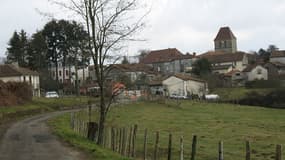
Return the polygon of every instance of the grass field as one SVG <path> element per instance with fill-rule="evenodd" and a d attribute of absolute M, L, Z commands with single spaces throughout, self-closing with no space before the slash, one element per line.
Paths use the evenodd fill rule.
<path fill-rule="evenodd" d="M 174 159 L 178 159 L 179 145 L 179 140 L 180 136 L 184 136 L 185 145 L 185 158 L 189 158 L 191 151 L 191 141 L 194 134 L 198 136 L 197 160 L 210 160 L 217 159 L 218 151 L 218 143 L 221 139 L 224 143 L 224 159 L 237 160 L 245 159 L 245 141 L 248 140 L 251 144 L 252 160 L 269 160 L 274 158 L 275 154 L 275 144 L 285 144 L 285 110 L 271 109 L 258 107 L 238 106 L 227 104 L 220 104 L 193 102 L 183 102 L 180 107 L 168 106 L 163 104 L 151 103 L 139 103 L 122 106 L 118 106 L 112 109 L 108 117 L 107 126 L 113 126 L 118 128 L 123 127 L 129 127 L 135 124 L 139 125 L 139 132 L 137 140 L 137 155 L 142 155 L 143 141 L 143 135 L 145 127 L 149 130 L 148 155 L 152 157 L 154 142 L 155 132 L 159 130 L 161 134 L 160 149 L 160 157 L 165 160 L 166 154 L 168 138 L 169 133 L 172 133 L 174 138 L 173 150 Z"/>

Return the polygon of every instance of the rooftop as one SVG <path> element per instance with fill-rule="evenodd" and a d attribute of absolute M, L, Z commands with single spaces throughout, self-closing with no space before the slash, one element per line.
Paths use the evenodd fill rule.
<path fill-rule="evenodd" d="M 0 65 L 0 77 L 11 77 L 15 76 L 32 75 L 38 75 L 38 73 L 29 69 L 21 67 L 16 66 L 11 64 L 8 64 L 4 65 Z"/>
<path fill-rule="evenodd" d="M 212 63 L 220 63 L 227 62 L 242 61 L 245 54 L 246 55 L 250 55 L 244 52 L 227 53 L 226 52 L 218 51 L 210 51 L 208 52 L 207 52 L 198 56 L 200 58 L 205 58 Z"/>
<path fill-rule="evenodd" d="M 141 63 L 148 64 L 154 63 L 169 62 L 177 59 L 190 58 L 192 57 L 189 55 L 183 55 L 180 51 L 175 48 L 168 48 L 170 49 L 157 50 L 151 51 L 146 57 L 141 60 Z"/>
<path fill-rule="evenodd" d="M 280 50 L 282 51 L 276 51 L 272 52 L 270 58 L 281 57 L 285 57 L 285 50 Z"/>
<path fill-rule="evenodd" d="M 220 28 L 220 29 L 215 39 L 215 41 L 225 40 L 229 40 L 236 39 L 235 35 L 233 33 L 229 27 L 224 27 Z"/>

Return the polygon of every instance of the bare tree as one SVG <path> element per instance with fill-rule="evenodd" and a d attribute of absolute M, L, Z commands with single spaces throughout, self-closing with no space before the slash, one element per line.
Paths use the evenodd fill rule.
<path fill-rule="evenodd" d="M 106 60 L 110 57 L 114 57 L 113 54 L 117 52 L 124 47 L 124 42 L 135 40 L 133 37 L 135 33 L 141 29 L 144 25 L 143 21 L 148 12 L 144 12 L 142 16 L 138 17 L 133 14 L 134 13 L 141 9 L 142 5 L 139 4 L 139 0 L 70 0 L 66 3 L 67 2 L 52 1 L 61 6 L 74 12 L 81 17 L 84 21 L 87 30 L 89 35 L 89 46 L 91 54 L 92 59 L 94 63 L 95 71 L 97 80 L 100 90 L 100 110 L 99 131 L 97 144 L 102 144 L 103 140 L 104 124 L 109 110 L 112 102 L 115 96 L 106 97 L 107 88 L 105 87 L 107 82 L 106 77 L 108 76 L 108 72 L 106 70 Z"/>

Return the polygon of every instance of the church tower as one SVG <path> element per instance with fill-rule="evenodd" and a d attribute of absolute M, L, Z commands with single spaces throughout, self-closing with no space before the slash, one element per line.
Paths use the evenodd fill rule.
<path fill-rule="evenodd" d="M 229 27 L 221 27 L 214 41 L 215 45 L 215 51 L 223 51 L 227 53 L 233 53 L 237 52 L 237 42 L 236 38 Z"/>

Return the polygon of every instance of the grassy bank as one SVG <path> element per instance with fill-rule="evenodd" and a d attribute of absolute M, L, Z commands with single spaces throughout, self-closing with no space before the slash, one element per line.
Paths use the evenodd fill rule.
<path fill-rule="evenodd" d="M 0 113 L 13 113 L 23 111 L 38 109 L 41 109 L 54 110 L 67 107 L 71 107 L 78 106 L 83 104 L 87 104 L 87 98 L 85 97 L 75 98 L 77 97 L 72 97 L 68 98 L 55 98 L 51 99 L 43 98 L 36 98 L 32 100 L 34 101 L 21 105 L 17 106 L 1 107 L 0 108 Z"/>
<path fill-rule="evenodd" d="M 275 154 L 275 144 L 285 144 L 285 124 L 285 110 L 271 109 L 258 107 L 240 106 L 228 104 L 221 104 L 205 103 L 184 101 L 180 107 L 168 106 L 163 104 L 151 103 L 144 103 L 132 104 L 124 106 L 119 106 L 111 110 L 107 120 L 107 126 L 112 126 L 118 128 L 129 127 L 137 123 L 139 128 L 137 139 L 137 155 L 142 157 L 143 145 L 144 129 L 147 128 L 149 133 L 148 140 L 148 157 L 152 157 L 155 137 L 155 132 L 160 130 L 160 158 L 165 160 L 166 156 L 169 132 L 173 134 L 173 153 L 174 159 L 178 159 L 179 145 L 179 139 L 182 135 L 184 138 L 185 158 L 189 159 L 191 151 L 191 141 L 194 134 L 198 136 L 197 156 L 197 160 L 208 160 L 217 159 L 218 151 L 218 143 L 221 139 L 224 143 L 224 154 L 225 159 L 237 160 L 244 159 L 245 155 L 245 141 L 249 140 L 251 144 L 252 160 L 269 160 L 274 158 Z M 69 119 L 65 116 L 66 124 L 68 126 Z M 93 117 L 96 122 L 98 117 L 94 115 Z M 283 153 L 284 156 L 284 148 Z"/>
<path fill-rule="evenodd" d="M 112 152 L 112 151 L 98 147 L 95 143 L 88 140 L 84 137 L 77 134 L 70 128 L 70 118 L 69 114 L 66 114 L 66 115 L 59 117 L 49 121 L 49 125 L 53 128 L 54 133 L 67 142 L 78 148 L 82 149 L 88 153 L 90 154 L 92 160 L 94 159 L 99 160 L 126 160 L 128 159 L 122 157 L 118 154 Z"/>
<path fill-rule="evenodd" d="M 68 98 L 47 99 L 45 98 L 36 98 L 32 101 L 22 105 L 5 107 L 0 107 L 0 118 L 1 122 L 0 123 L 8 119 L 16 119 L 20 118 L 24 116 L 32 115 L 45 112 L 54 111 L 59 110 L 70 109 L 74 107 L 83 106 L 87 104 L 88 98 L 84 97 L 70 97 Z"/>

